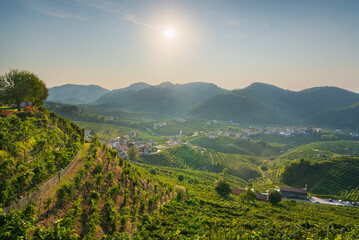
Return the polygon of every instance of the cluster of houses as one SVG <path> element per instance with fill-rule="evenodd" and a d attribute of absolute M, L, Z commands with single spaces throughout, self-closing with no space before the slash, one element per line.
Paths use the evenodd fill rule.
<path fill-rule="evenodd" d="M 165 148 L 177 145 L 180 145 L 184 143 L 178 138 L 180 137 L 169 137 L 165 145 L 157 145 L 157 142 L 154 141 L 149 139 L 144 140 L 140 139 L 137 137 L 137 133 L 135 131 L 131 131 L 129 135 L 125 135 L 114 139 L 111 139 L 107 144 L 108 147 L 114 149 L 112 150 L 116 150 L 121 157 L 126 158 L 128 157 L 127 154 L 128 147 L 131 143 L 137 149 L 140 156 L 143 155 L 150 155 L 158 152 Z"/>
<path fill-rule="evenodd" d="M 306 127 L 266 127 L 262 128 L 254 127 L 250 127 L 235 132 L 235 131 L 231 130 L 227 131 L 220 130 L 208 133 L 204 133 L 207 137 L 212 139 L 219 135 L 233 136 L 239 139 L 242 139 L 247 137 L 256 135 L 261 134 L 272 134 L 276 135 L 289 136 L 301 134 L 308 134 L 308 128 Z"/>
<path fill-rule="evenodd" d="M 117 151 L 121 157 L 126 158 L 127 158 L 127 152 L 129 144 L 132 143 L 138 151 L 140 156 L 141 155 L 148 155 L 152 154 L 153 147 L 157 144 L 157 143 L 151 140 L 141 141 L 143 140 L 138 139 L 137 134 L 135 131 L 131 131 L 129 135 L 125 135 L 117 138 L 115 139 L 111 139 L 107 144 L 108 147 L 113 149 Z"/>

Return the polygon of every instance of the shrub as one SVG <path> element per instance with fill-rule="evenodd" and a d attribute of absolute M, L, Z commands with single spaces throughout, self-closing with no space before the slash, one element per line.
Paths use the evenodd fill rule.
<path fill-rule="evenodd" d="M 244 202 L 252 202 L 256 200 L 257 199 L 256 195 L 253 190 L 252 191 L 249 187 L 244 193 L 239 196 L 240 200 Z"/>
<path fill-rule="evenodd" d="M 224 197 L 230 194 L 231 193 L 231 189 L 228 183 L 223 180 L 218 180 L 220 181 L 217 181 L 215 188 L 216 191 L 220 196 Z"/>
<path fill-rule="evenodd" d="M 101 163 L 97 163 L 95 167 L 94 166 L 93 174 L 95 174 L 95 175 L 102 172 L 103 168 L 103 164 Z"/>
<path fill-rule="evenodd" d="M 184 198 L 186 194 L 186 191 L 185 187 L 181 186 L 175 186 L 175 189 L 174 189 L 177 195 L 176 198 L 178 200 L 180 200 Z"/>
<path fill-rule="evenodd" d="M 74 187 L 73 183 L 69 182 L 68 182 L 63 185 L 57 190 L 56 194 L 58 201 L 59 204 L 65 204 L 65 203 L 73 198 L 75 194 Z"/>
<path fill-rule="evenodd" d="M 181 173 L 178 177 L 179 182 L 180 181 L 183 181 L 184 179 L 184 177 Z"/>
<path fill-rule="evenodd" d="M 274 190 L 270 190 L 268 193 L 268 201 L 273 204 L 277 204 L 278 203 L 282 200 L 282 195 L 280 191 Z"/>

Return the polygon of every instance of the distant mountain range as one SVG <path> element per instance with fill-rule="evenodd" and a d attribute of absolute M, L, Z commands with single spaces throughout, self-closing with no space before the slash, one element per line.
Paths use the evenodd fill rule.
<path fill-rule="evenodd" d="M 58 102 L 70 104 L 84 104 L 92 102 L 110 91 L 99 86 L 95 85 L 81 85 L 68 84 L 49 88 L 49 96 L 47 100 L 53 102 Z"/>
<path fill-rule="evenodd" d="M 307 124 L 317 124 L 329 126 L 339 126 L 345 128 L 359 128 L 359 94 L 335 87 L 320 87 L 312 88 L 297 92 L 282 89 L 271 85 L 260 83 L 255 83 L 241 90 L 236 90 L 223 94 L 219 94 L 208 99 L 199 104 L 188 111 L 186 115 L 197 118 L 224 120 L 229 120 L 248 123 L 271 123 L 296 124 L 300 123 Z"/>
<path fill-rule="evenodd" d="M 87 107 L 104 111 L 117 111 L 151 113 L 166 117 L 173 117 L 182 116 L 205 119 L 211 119 L 260 124 L 316 124 L 346 128 L 359 128 L 359 94 L 335 87 L 316 87 L 296 92 L 282 89 L 272 85 L 261 83 L 255 83 L 243 89 L 229 91 L 209 83 L 196 82 L 185 84 L 173 84 L 168 81 L 155 86 L 144 83 L 136 83 L 126 88 L 109 91 L 98 86 L 67 85 L 51 88 L 48 101 L 76 104 L 85 103 Z"/>
<path fill-rule="evenodd" d="M 78 98 L 72 102 L 69 100 L 74 99 L 72 91 L 68 90 L 69 85 L 64 85 L 62 90 L 62 87 L 51 88 L 48 101 L 70 103 L 74 104 L 85 103 L 96 109 L 107 110 L 118 110 L 132 112 L 145 112 L 154 113 L 167 116 L 172 117 L 182 114 L 190 108 L 210 97 L 227 91 L 213 84 L 207 83 L 196 82 L 185 84 L 173 84 L 169 82 L 165 82 L 155 86 L 144 83 L 135 83 L 128 87 L 105 92 L 100 96 L 99 96 L 102 91 L 98 86 L 98 95 L 90 91 L 89 86 L 83 86 L 82 92 L 89 92 L 83 96 L 75 95 Z M 93 101 L 87 101 L 91 96 Z M 68 95 L 65 91 L 69 91 Z"/>

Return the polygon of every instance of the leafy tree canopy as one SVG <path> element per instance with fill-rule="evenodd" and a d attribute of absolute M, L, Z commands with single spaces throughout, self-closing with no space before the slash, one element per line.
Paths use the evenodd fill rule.
<path fill-rule="evenodd" d="M 281 192 L 280 192 L 276 190 L 270 190 L 268 194 L 268 201 L 273 204 L 277 204 L 278 203 L 282 200 L 282 196 Z"/>
<path fill-rule="evenodd" d="M 225 197 L 231 193 L 231 189 L 229 185 L 226 181 L 222 180 L 219 180 L 216 185 L 215 188 L 216 192 L 223 197 Z"/>
<path fill-rule="evenodd" d="M 25 101 L 30 101 L 34 105 L 42 105 L 43 101 L 47 99 L 48 95 L 48 90 L 46 87 L 45 83 L 41 80 L 34 74 L 28 71 L 15 69 L 16 70 L 10 70 L 10 72 L 0 76 L 0 101 L 5 104 L 10 104 L 12 103 L 17 105 L 18 110 L 21 110 L 20 104 Z"/>

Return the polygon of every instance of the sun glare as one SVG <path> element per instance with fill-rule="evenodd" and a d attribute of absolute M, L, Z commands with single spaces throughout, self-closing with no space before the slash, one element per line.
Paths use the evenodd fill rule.
<path fill-rule="evenodd" d="M 173 38 L 175 34 L 176 33 L 172 30 L 174 29 L 167 29 L 165 32 L 165 36 L 168 38 Z"/>

